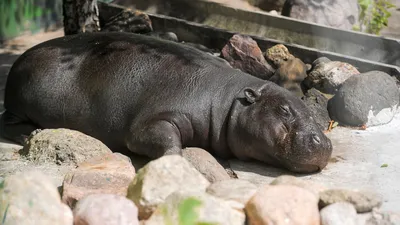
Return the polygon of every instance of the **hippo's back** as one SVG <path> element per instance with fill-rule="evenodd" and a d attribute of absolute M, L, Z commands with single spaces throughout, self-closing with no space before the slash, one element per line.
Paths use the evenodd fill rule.
<path fill-rule="evenodd" d="M 237 92 L 237 88 L 247 82 L 260 82 L 260 80 L 242 73 L 238 76 L 239 71 L 230 68 L 219 60 L 196 49 L 174 43 L 140 35 L 124 33 L 88 33 L 54 39 L 38 45 L 28 50 L 14 63 L 7 80 L 4 105 L 7 111 L 45 128 L 62 127 L 79 130 L 101 139 L 105 139 L 108 134 L 123 135 L 127 128 L 127 122 L 144 112 L 173 111 L 180 107 L 194 111 L 207 106 L 212 98 L 223 92 Z M 225 90 L 224 86 L 230 86 L 230 90 Z M 164 104 L 167 100 L 169 105 Z"/>

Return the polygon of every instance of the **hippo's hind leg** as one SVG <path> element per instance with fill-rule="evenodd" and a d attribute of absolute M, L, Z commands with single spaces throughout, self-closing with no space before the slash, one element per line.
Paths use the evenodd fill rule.
<path fill-rule="evenodd" d="M 157 158 L 161 157 L 165 155 L 182 154 L 182 146 L 179 129 L 171 123 L 161 120 L 147 125 L 142 129 L 131 129 L 132 134 L 130 135 L 131 137 L 127 141 L 128 148 L 132 151 L 139 154 L 147 156 L 151 158 Z"/>
<path fill-rule="evenodd" d="M 5 138 L 15 142 L 21 145 L 24 145 L 26 138 L 35 130 L 39 128 L 34 125 L 34 124 L 30 122 L 20 118 L 6 110 L 2 115 L 0 119 L 0 132 L 1 136 Z"/>

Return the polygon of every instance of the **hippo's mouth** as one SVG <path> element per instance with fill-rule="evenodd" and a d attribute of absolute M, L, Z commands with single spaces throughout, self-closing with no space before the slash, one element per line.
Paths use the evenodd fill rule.
<path fill-rule="evenodd" d="M 282 166 L 288 170 L 292 172 L 299 173 L 317 173 L 321 171 L 324 168 L 319 165 L 314 164 L 310 164 L 294 162 L 290 160 L 278 158 L 278 160 L 281 165 Z"/>

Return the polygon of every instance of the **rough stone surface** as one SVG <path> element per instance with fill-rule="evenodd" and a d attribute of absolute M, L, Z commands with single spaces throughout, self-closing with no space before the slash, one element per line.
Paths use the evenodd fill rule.
<path fill-rule="evenodd" d="M 289 185 L 275 185 L 271 186 L 267 185 L 260 188 L 247 203 L 245 209 L 249 225 L 285 224 L 308 225 L 320 225 L 320 217 L 318 209 L 318 198 L 312 193 L 300 187 Z"/>
<path fill-rule="evenodd" d="M 139 225 L 138 214 L 138 210 L 134 203 L 130 200 L 122 196 L 110 194 L 93 194 L 88 196 L 87 196 L 79 201 L 73 211 L 74 217 L 74 225 Z"/>
<path fill-rule="evenodd" d="M 128 187 L 135 175 L 135 168 L 133 167 L 129 158 L 119 153 L 109 153 L 92 158 L 80 164 L 77 169 L 70 172 L 65 175 L 63 183 L 63 189 L 62 198 L 63 202 L 73 208 L 77 201 L 88 195 L 97 193 L 121 195 L 122 196 L 126 196 Z"/>
<path fill-rule="evenodd" d="M 373 210 L 370 217 L 365 221 L 365 225 L 399 225 L 400 223 L 400 213 L 398 212 L 386 211 L 382 211 L 377 209 L 373 209 Z"/>
<path fill-rule="evenodd" d="M 273 75 L 274 69 L 268 63 L 265 59 L 262 52 L 255 41 L 250 37 L 245 35 L 235 34 L 223 48 L 221 54 L 222 58 L 228 61 L 233 68 L 239 69 L 242 71 L 265 80 L 267 80 Z"/>
<path fill-rule="evenodd" d="M 143 34 L 145 33 L 152 32 L 153 30 L 151 21 L 148 15 L 142 12 L 137 10 L 133 10 L 128 8 L 111 18 L 106 23 L 101 29 L 102 32 L 122 32 L 139 33 Z"/>
<path fill-rule="evenodd" d="M 204 150 L 200 148 L 187 148 L 182 151 L 182 156 L 192 164 L 209 182 L 213 183 L 217 181 L 226 180 L 231 179 L 227 172 L 225 170 L 211 154 Z"/>
<path fill-rule="evenodd" d="M 29 171 L 31 172 L 18 173 L 6 177 L 0 184 L 0 219 L 2 225 L 30 224 L 51 225 L 72 225 L 73 218 L 71 210 L 66 205 L 62 203 L 57 188 L 53 185 L 48 177 L 38 171 Z"/>
<path fill-rule="evenodd" d="M 211 183 L 185 159 L 181 156 L 177 155 L 167 155 L 150 162 L 138 171 L 133 181 L 129 185 L 127 197 L 133 201 L 138 206 L 139 212 L 139 220 L 148 219 L 159 204 L 163 203 L 166 198 L 172 193 L 178 190 L 185 191 L 205 191 L 210 184 Z"/>
<path fill-rule="evenodd" d="M 331 119 L 329 115 L 328 108 L 328 100 L 321 92 L 314 88 L 310 88 L 305 94 L 306 95 L 301 98 L 308 107 L 310 110 L 313 117 L 321 129 L 321 130 L 325 130 L 329 127 L 329 123 Z"/>
<path fill-rule="evenodd" d="M 325 207 L 320 211 L 321 221 L 321 225 L 358 225 L 358 220 L 357 213 L 353 205 L 349 203 L 345 202 L 338 202 Z"/>
<path fill-rule="evenodd" d="M 311 181 L 306 180 L 289 175 L 283 175 L 278 177 L 269 184 L 272 185 L 291 185 L 306 189 L 316 195 L 317 198 L 319 198 L 319 193 L 327 189 L 324 185 Z"/>
<path fill-rule="evenodd" d="M 371 71 L 356 76 L 352 76 L 343 83 L 342 86 L 332 99 L 329 100 L 328 105 L 328 110 L 331 118 L 343 125 L 358 126 L 366 125 L 367 127 L 376 126 L 388 123 L 393 119 L 399 105 L 399 99 L 400 93 L 397 87 L 395 79 L 386 73 L 378 71 Z"/>
<path fill-rule="evenodd" d="M 232 179 L 230 180 L 226 180 L 217 182 L 212 184 L 207 188 L 206 192 L 212 195 L 227 201 L 234 201 L 240 204 L 238 208 L 243 209 L 249 199 L 254 195 L 257 190 L 257 186 L 254 184 L 248 181 L 236 179 Z"/>
<path fill-rule="evenodd" d="M 315 88 L 323 92 L 323 93 L 334 94 L 339 90 L 343 83 L 349 78 L 354 75 L 360 74 L 360 72 L 353 66 L 347 63 L 342 62 L 338 61 L 331 61 L 325 57 L 321 57 L 314 61 L 312 65 L 312 69 L 309 73 L 307 78 L 304 81 L 305 86 L 309 88 Z"/>
<path fill-rule="evenodd" d="M 372 192 L 362 191 L 358 191 L 346 189 L 330 189 L 324 191 L 320 193 L 319 207 L 322 208 L 334 203 L 341 202 L 347 202 L 353 204 L 358 213 L 371 212 L 374 207 L 379 208 L 382 203 L 382 198 L 376 194 Z"/>
<path fill-rule="evenodd" d="M 78 131 L 61 128 L 59 129 L 47 129 L 34 131 L 28 138 L 25 145 L 21 151 L 21 155 L 25 156 L 28 160 L 39 164 L 52 162 L 57 164 L 70 165 L 77 165 L 85 160 L 95 156 L 107 153 L 111 153 L 110 149 L 100 141 Z"/>
<path fill-rule="evenodd" d="M 245 216 L 244 212 L 238 210 L 231 207 L 229 203 L 219 198 L 213 196 L 204 192 L 189 192 L 179 191 L 173 193 L 165 199 L 165 203 L 161 204 L 150 218 L 146 221 L 145 225 L 160 225 L 165 224 L 162 212 L 166 209 L 167 211 L 167 217 L 171 218 L 172 224 L 178 224 L 178 209 L 180 204 L 186 199 L 193 198 L 200 201 L 200 205 L 197 206 L 195 210 L 197 211 L 198 215 L 197 222 L 208 222 L 213 224 L 226 225 L 245 225 Z"/>
<path fill-rule="evenodd" d="M 286 1 L 282 10 L 282 15 L 287 16 L 298 19 L 316 23 L 337 28 L 348 30 L 352 30 L 353 26 L 358 22 L 359 9 L 358 6 L 357 1 L 341 0 L 330 0 L 326 1 L 316 0 L 286 0 Z"/>
<path fill-rule="evenodd" d="M 303 80 L 307 77 L 307 66 L 300 59 L 296 58 L 292 58 L 282 62 L 277 69 L 274 74 L 269 80 L 290 91 L 295 95 L 300 97 L 304 96 L 302 84 Z"/>
<path fill-rule="evenodd" d="M 265 58 L 272 63 L 272 65 L 276 68 L 277 68 L 283 63 L 289 60 L 294 58 L 294 57 L 283 44 L 278 44 L 266 50 L 265 54 Z"/>

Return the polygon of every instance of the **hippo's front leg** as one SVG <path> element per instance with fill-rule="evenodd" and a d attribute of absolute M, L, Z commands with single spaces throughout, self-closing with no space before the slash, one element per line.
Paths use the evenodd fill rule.
<path fill-rule="evenodd" d="M 163 120 L 158 121 L 146 124 L 142 129 L 131 129 L 132 136 L 127 141 L 127 145 L 130 150 L 138 154 L 145 155 L 151 158 L 158 158 L 162 156 L 167 155 L 177 154 L 181 155 L 182 151 L 182 145 L 181 140 L 180 133 L 177 127 L 171 123 L 167 121 Z"/>

